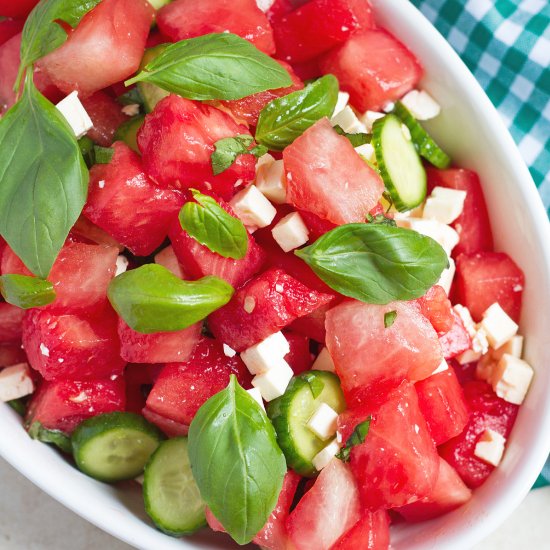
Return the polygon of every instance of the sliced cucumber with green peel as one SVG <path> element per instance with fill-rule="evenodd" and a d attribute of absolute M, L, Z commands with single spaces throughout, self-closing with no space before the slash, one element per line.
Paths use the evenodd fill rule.
<path fill-rule="evenodd" d="M 117 140 L 125 142 L 131 149 L 138 153 L 140 152 L 137 143 L 137 133 L 144 121 L 144 115 L 137 115 L 121 124 L 117 129 L 114 138 Z"/>
<path fill-rule="evenodd" d="M 72 451 L 71 440 L 70 436 L 59 430 L 51 430 L 46 428 L 39 422 L 35 420 L 28 429 L 28 433 L 31 438 L 42 442 L 52 444 L 56 446 L 65 453 L 71 454 Z"/>
<path fill-rule="evenodd" d="M 197 485 L 193 477 L 187 451 L 187 437 L 179 437 L 163 442 L 151 457 L 145 469 L 143 488 L 145 507 L 148 514 L 159 529 L 165 533 L 177 537 L 191 534 L 206 525 L 205 512 L 205 504 L 202 499 Z"/>
<path fill-rule="evenodd" d="M 158 10 L 171 2 L 173 0 L 148 0 L 151 5 L 157 10 Z"/>
<path fill-rule="evenodd" d="M 426 196 L 426 174 L 420 158 L 412 142 L 404 134 L 401 120 L 395 115 L 390 114 L 374 121 L 372 142 L 375 152 L 379 172 L 396 208 L 400 211 L 407 211 L 417 206 L 423 202 Z"/>
<path fill-rule="evenodd" d="M 451 161 L 450 157 L 443 151 L 435 141 L 402 103 L 398 101 L 395 104 L 393 111 L 407 127 L 411 134 L 412 141 L 417 150 L 420 155 L 437 168 L 444 169 L 450 165 Z"/>
<path fill-rule="evenodd" d="M 139 91 L 143 99 L 146 112 L 152 112 L 157 103 L 169 95 L 169 93 L 158 86 L 154 84 L 146 82 L 138 82 L 137 85 Z M 145 66 L 162 53 L 167 46 L 167 44 L 160 44 L 156 46 L 145 50 L 145 52 L 138 72 L 143 70 Z"/>
<path fill-rule="evenodd" d="M 311 460 L 327 445 L 327 441 L 319 438 L 307 427 L 307 423 L 321 403 L 325 403 L 339 413 L 343 412 L 346 406 L 338 377 L 332 373 L 323 371 L 308 371 L 292 379 L 284 395 L 270 402 L 267 411 L 277 433 L 277 440 L 285 455 L 288 465 L 302 476 L 313 477 L 317 472 Z"/>
<path fill-rule="evenodd" d="M 71 440 L 73 455 L 78 468 L 91 477 L 106 482 L 114 482 L 134 478 L 143 472 L 145 465 L 163 438 L 163 434 L 154 426 L 145 420 L 141 415 L 125 412 L 114 412 L 99 415 L 84 421 L 77 428 L 72 435 Z"/>

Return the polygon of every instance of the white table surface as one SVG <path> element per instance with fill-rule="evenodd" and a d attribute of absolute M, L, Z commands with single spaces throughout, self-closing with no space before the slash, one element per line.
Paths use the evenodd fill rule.
<path fill-rule="evenodd" d="M 85 521 L 52 499 L 23 477 L 0 458 L 0 550 L 95 550 L 102 548 L 109 550 L 130 550 L 129 546 L 118 541 Z M 494 534 L 474 549 L 478 550 L 550 550 L 550 486 L 532 492 L 513 516 Z"/>

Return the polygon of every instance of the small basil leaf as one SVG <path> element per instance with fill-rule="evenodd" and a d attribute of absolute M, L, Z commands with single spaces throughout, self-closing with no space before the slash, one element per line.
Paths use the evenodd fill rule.
<path fill-rule="evenodd" d="M 94 159 L 96 164 L 109 164 L 114 154 L 114 149 L 110 147 L 102 147 L 95 145 L 94 148 Z"/>
<path fill-rule="evenodd" d="M 52 430 L 45 428 L 40 422 L 36 421 L 31 424 L 28 430 L 28 433 L 31 438 L 46 443 L 54 444 L 65 453 L 72 454 L 72 447 L 70 437 L 60 430 Z"/>
<path fill-rule="evenodd" d="M 252 154 L 258 158 L 266 154 L 268 150 L 265 146 L 258 145 L 249 150 L 249 148 L 253 141 L 252 136 L 244 134 L 233 137 L 225 138 L 217 141 L 214 145 L 215 149 L 211 156 L 211 162 L 214 175 L 218 175 L 228 169 L 236 160 L 239 155 L 246 154 Z"/>
<path fill-rule="evenodd" d="M 372 138 L 371 134 L 365 133 L 348 133 L 343 130 L 339 125 L 335 125 L 334 130 L 340 135 L 342 135 L 348 139 L 354 147 L 358 147 L 362 145 L 370 143 Z"/>
<path fill-rule="evenodd" d="M 127 86 L 136 82 L 150 82 L 165 90 L 189 99 L 202 100 L 234 100 L 271 89 L 287 87 L 291 85 L 292 81 L 287 71 L 277 62 L 259 50 L 246 40 L 232 33 L 207 34 L 206 35 L 170 44 L 136 76 L 125 83 Z"/>
<path fill-rule="evenodd" d="M 351 435 L 347 440 L 345 445 L 336 455 L 336 457 L 345 462 L 349 461 L 352 448 L 363 443 L 369 431 L 372 418 L 369 416 L 366 420 L 358 424 L 355 428 Z"/>
<path fill-rule="evenodd" d="M 25 416 L 27 409 L 27 400 L 24 398 L 19 398 L 17 399 L 11 400 L 7 402 L 7 405 L 11 407 L 15 412 L 21 416 Z"/>
<path fill-rule="evenodd" d="M 85 162 L 87 167 L 90 168 L 95 164 L 94 143 L 89 137 L 84 136 L 78 140 L 78 144 L 83 158 Z"/>
<path fill-rule="evenodd" d="M 384 324 L 385 328 L 388 328 L 392 326 L 397 316 L 397 311 L 393 310 L 393 311 L 386 312 L 384 316 Z"/>
<path fill-rule="evenodd" d="M 119 275 L 112 280 L 108 289 L 108 297 L 115 310 L 133 330 L 145 334 L 182 330 L 203 319 L 212 312 L 226 304 L 231 298 L 234 290 L 228 283 L 212 275 L 195 281 L 183 281 L 162 266 L 154 264 L 148 264 Z"/>
<path fill-rule="evenodd" d="M 302 377 L 309 385 L 313 398 L 316 399 L 322 392 L 325 386 L 324 382 L 314 373 L 312 372 L 310 373 L 303 373 Z"/>
<path fill-rule="evenodd" d="M 371 213 L 367 214 L 366 218 L 368 222 L 374 224 L 385 225 L 394 227 L 398 226 L 397 225 L 394 219 L 388 218 L 383 214 L 378 214 L 374 217 Z"/>
<path fill-rule="evenodd" d="M 53 302 L 56 296 L 52 283 L 45 280 L 33 277 L 15 274 L 7 274 L 0 277 L 0 291 L 6 302 L 24 309 L 43 306 Z"/>
<path fill-rule="evenodd" d="M 257 142 L 266 146 L 271 150 L 280 151 L 290 144 L 316 122 L 323 117 L 330 117 L 336 105 L 339 87 L 337 79 L 332 75 L 325 75 L 303 89 L 273 100 L 264 107 L 259 116 L 255 138 Z"/>
<path fill-rule="evenodd" d="M 386 304 L 395 300 L 411 300 L 421 296 L 438 281 L 442 272 L 448 265 L 448 257 L 443 248 L 434 240 L 409 229 L 377 224 L 350 224 L 337 227 L 319 238 L 316 242 L 309 246 L 295 251 L 296 255 L 303 259 L 326 284 L 343 295 L 374 304 Z"/>
<path fill-rule="evenodd" d="M 42 278 L 46 278 L 70 230 L 82 211 L 87 195 L 88 172 L 72 130 L 61 114 L 35 87 L 31 75 L 27 75 L 22 97 L 0 120 L 0 233 L 31 272 Z"/>
<path fill-rule="evenodd" d="M 265 413 L 255 401 L 237 382 L 232 374 L 228 387 L 210 398 L 198 411 L 189 428 L 188 451 L 193 474 L 203 499 L 231 537 L 239 544 L 247 544 L 262 529 L 277 502 L 287 468 L 284 456 L 277 443 L 275 432 Z"/>
<path fill-rule="evenodd" d="M 195 190 L 192 190 L 196 202 L 188 202 L 182 208 L 179 215 L 181 227 L 194 238 L 213 252 L 217 253 L 226 258 L 241 259 L 245 257 L 248 247 L 248 234 L 242 222 L 224 210 L 214 199 Z"/>

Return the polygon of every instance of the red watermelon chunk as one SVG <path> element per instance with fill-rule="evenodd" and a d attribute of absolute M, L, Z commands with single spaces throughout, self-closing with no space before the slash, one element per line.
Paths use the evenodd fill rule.
<path fill-rule="evenodd" d="M 24 21 L 19 19 L 5 19 L 0 21 L 0 46 L 6 42 L 14 36 L 20 33 L 23 29 Z"/>
<path fill-rule="evenodd" d="M 458 473 L 466 485 L 471 488 L 475 488 L 483 484 L 495 467 L 474 456 L 474 450 L 479 438 L 486 429 L 491 429 L 508 438 L 513 426 L 519 407 L 498 397 L 487 383 L 478 381 L 464 383 L 464 394 L 470 413 L 470 419 L 463 432 L 440 447 L 439 451 L 441 455 Z"/>
<path fill-rule="evenodd" d="M 437 517 L 457 508 L 469 501 L 472 495 L 471 490 L 465 485 L 456 471 L 444 460 L 440 458 L 439 469 L 439 473 L 435 487 L 431 494 L 415 502 L 395 509 L 408 521 L 413 522 L 424 521 Z"/>
<path fill-rule="evenodd" d="M 406 381 L 388 394 L 383 393 L 368 403 L 362 404 L 360 409 L 351 409 L 339 416 L 339 429 L 345 442 L 357 424 L 372 416 L 369 432 L 363 443 L 352 448 L 350 463 L 352 471 L 357 481 L 363 506 L 374 509 L 401 506 L 425 497 L 433 491 L 438 476 L 439 460 L 436 449 L 418 405 L 418 399 L 412 383 Z"/>
<path fill-rule="evenodd" d="M 417 304 L 413 302 L 392 302 L 384 306 L 364 303 L 348 300 L 331 309 L 326 315 L 326 343 L 330 354 L 334 361 L 348 403 L 361 400 L 372 388 L 397 386 L 406 378 L 413 381 L 421 380 L 427 377 L 439 366 L 442 357 L 437 334 L 429 322 L 421 313 Z M 393 311 L 397 312 L 394 323 L 386 329 L 384 320 L 385 314 Z"/>
<path fill-rule="evenodd" d="M 236 292 L 229 303 L 209 316 L 208 321 L 209 327 L 218 339 L 237 351 L 241 351 L 255 344 L 287 326 L 295 319 L 308 314 L 332 300 L 332 296 L 312 290 L 281 270 L 270 269 L 252 280 Z"/>
<path fill-rule="evenodd" d="M 496 301 L 514 321 L 518 322 L 520 317 L 523 291 L 525 282 L 523 272 L 511 258 L 506 253 L 483 252 L 471 255 L 461 255 L 457 261 L 457 273 L 456 278 L 457 300 L 469 309 L 475 322 L 481 321 L 482 314 Z"/>
<path fill-rule="evenodd" d="M 439 342 L 441 346 L 442 352 L 445 359 L 450 359 L 456 357 L 471 348 L 471 339 L 459 315 L 454 310 L 452 311 L 453 319 L 453 325 L 449 331 L 439 337 Z"/>
<path fill-rule="evenodd" d="M 189 425 L 177 422 L 171 419 L 152 411 L 146 405 L 141 412 L 144 417 L 150 422 L 158 427 L 168 438 L 183 436 L 187 436 L 189 429 Z"/>
<path fill-rule="evenodd" d="M 228 357 L 224 354 L 221 344 L 211 338 L 203 338 L 197 345 L 188 361 L 175 363 L 167 363 L 157 379 L 148 397 L 146 408 L 150 411 L 181 424 L 188 426 L 203 403 L 213 395 L 224 389 L 228 385 L 231 374 L 236 374 L 240 384 L 246 388 L 250 387 L 250 376 L 244 365 L 238 356 Z"/>
<path fill-rule="evenodd" d="M 416 86 L 422 76 L 423 70 L 416 58 L 399 40 L 383 29 L 361 31 L 353 36 L 344 44 L 328 53 L 321 61 L 321 67 L 324 74 L 332 73 L 338 78 L 341 89 L 350 93 L 350 103 L 361 111 L 371 110 L 380 111 L 385 104 L 401 97 Z"/>
<path fill-rule="evenodd" d="M 71 230 L 70 235 L 71 240 L 88 244 L 99 244 L 114 247 L 120 252 L 124 249 L 124 246 L 117 242 L 111 235 L 88 220 L 85 216 L 81 215 Z"/>
<path fill-rule="evenodd" d="M 23 320 L 23 344 L 31 365 L 36 370 L 47 380 L 60 379 L 98 379 L 121 374 L 126 363 L 119 355 L 120 347 L 116 329 L 117 325 L 117 317 L 113 311 L 107 308 L 96 317 L 85 317 L 73 314 L 56 314 L 37 309 L 28 310 Z"/>
<path fill-rule="evenodd" d="M 122 112 L 122 106 L 111 97 L 101 90 L 88 97 L 82 99 L 82 103 L 93 123 L 93 128 L 87 134 L 88 137 L 101 146 L 108 147 L 112 145 L 117 128 L 129 118 Z"/>
<path fill-rule="evenodd" d="M 359 550 L 386 550 L 389 548 L 390 540 L 389 523 L 390 524 L 388 513 L 384 510 L 370 511 L 372 510 L 365 510 L 359 521 L 349 530 L 332 546 L 330 550 L 348 550 L 352 549 Z"/>
<path fill-rule="evenodd" d="M 151 386 L 162 369 L 163 365 L 128 364 L 124 371 L 124 375 L 126 382 L 126 410 L 140 415 L 146 403 L 146 395 L 144 386 Z M 153 368 L 157 368 L 158 372 L 154 372 Z"/>
<path fill-rule="evenodd" d="M 469 413 L 462 388 L 453 369 L 450 368 L 442 372 L 433 375 L 415 384 L 420 409 L 425 419 L 432 437 L 436 445 L 442 444 L 461 433 L 469 419 Z"/>
<path fill-rule="evenodd" d="M 360 519 L 360 505 L 357 484 L 347 464 L 337 459 L 333 459 L 321 472 L 312 487 L 301 499 L 287 519 L 287 528 L 290 540 L 297 550 L 329 550 L 334 543 Z"/>
<path fill-rule="evenodd" d="M 46 429 L 59 430 L 69 434 L 83 421 L 88 418 L 105 413 L 125 410 L 125 382 L 123 377 L 119 376 L 115 380 L 109 379 L 82 381 L 59 380 L 55 381 L 44 381 L 31 399 L 25 418 L 25 424 L 29 429 L 34 422 L 40 422 Z"/>
<path fill-rule="evenodd" d="M 313 361 L 313 357 L 310 351 L 310 339 L 306 336 L 295 332 L 285 331 L 284 335 L 288 342 L 290 349 L 290 351 L 284 358 L 293 370 L 295 375 L 297 375 L 311 368 Z"/>
<path fill-rule="evenodd" d="M 154 14 L 154 9 L 147 0 L 103 0 L 100 4 L 83 17 L 76 29 L 70 33 L 66 43 L 39 61 L 39 66 L 52 80 L 57 87 L 67 94 L 74 90 L 82 92 L 83 97 L 130 77 L 138 68 L 145 49 L 145 45 Z"/>
<path fill-rule="evenodd" d="M 0 16 L 12 17 L 19 18 L 25 18 L 30 12 L 38 2 L 38 0 L 19 0 L 15 1 L 11 0 L 3 0 L 0 3 Z"/>
<path fill-rule="evenodd" d="M 289 325 L 289 328 L 297 332 L 305 335 L 319 343 L 325 343 L 326 335 L 325 322 L 327 312 L 337 304 L 340 300 L 336 298 L 326 304 L 321 306 L 311 313 L 295 320 Z"/>
<path fill-rule="evenodd" d="M 11 366 L 19 363 L 28 362 L 25 352 L 21 349 L 21 345 L 19 344 L 0 344 L 0 368 Z M 19 327 L 21 327 L 21 323 L 19 323 Z"/>
<path fill-rule="evenodd" d="M 25 310 L 10 304 L 1 301 L 0 306 L 0 344 L 18 344 L 21 342 L 22 332 L 22 322 L 25 312 Z"/>
<path fill-rule="evenodd" d="M 146 173 L 157 183 L 165 187 L 183 189 L 203 184 L 225 200 L 229 200 L 239 186 L 252 182 L 255 177 L 255 159 L 253 155 L 240 155 L 230 168 L 218 175 L 214 176 L 211 164 L 211 155 L 215 150 L 214 143 L 221 139 L 238 135 L 251 135 L 246 127 L 235 122 L 231 116 L 211 106 L 179 97 L 171 94 L 158 103 L 153 112 L 146 116 L 145 120 L 138 133 L 138 143 Z"/>
<path fill-rule="evenodd" d="M 437 285 L 435 285 L 429 289 L 425 295 L 417 300 L 422 313 L 430 322 L 435 330 L 440 334 L 444 334 L 453 328 L 455 321 L 451 304 L 444 289 Z"/>
<path fill-rule="evenodd" d="M 310 242 L 314 242 L 320 237 L 329 231 L 337 227 L 337 225 L 327 220 L 321 218 L 315 214 L 304 210 L 300 210 L 299 212 L 306 226 L 308 227 L 310 239 Z"/>
<path fill-rule="evenodd" d="M 342 43 L 359 30 L 374 28 L 375 24 L 371 6 L 367 0 L 311 0 L 293 11 L 272 19 L 273 30 L 277 47 L 277 54 L 283 59 L 292 63 L 308 61 Z"/>
<path fill-rule="evenodd" d="M 157 15 L 157 23 L 161 32 L 175 42 L 212 33 L 231 32 L 249 41 L 262 51 L 270 55 L 275 53 L 275 46 L 271 26 L 266 16 L 258 7 L 255 0 L 176 0 L 160 10 Z"/>
<path fill-rule="evenodd" d="M 462 213 L 451 225 L 458 232 L 460 241 L 453 251 L 453 256 L 457 257 L 463 253 L 469 254 L 482 251 L 490 251 L 494 248 L 490 222 L 483 191 L 477 173 L 471 170 L 454 168 L 444 170 L 440 170 L 433 167 L 427 167 L 428 187 L 430 191 L 437 186 L 458 190 L 466 191 L 466 196 Z"/>
<path fill-rule="evenodd" d="M 298 209 L 308 211 L 335 224 L 341 224 L 365 221 L 366 215 L 377 203 L 384 189 L 382 181 L 377 173 L 366 164 L 356 152 L 348 139 L 337 134 L 333 129 L 328 119 L 324 118 L 316 123 L 284 150 L 283 156 L 287 182 L 287 200 Z"/>
<path fill-rule="evenodd" d="M 187 361 L 200 338 L 202 323 L 197 323 L 181 331 L 169 332 L 162 332 L 151 334 L 142 334 L 131 329 L 123 320 L 119 318 L 118 327 L 118 333 L 121 345 L 120 354 L 124 360 L 134 363 L 150 363 L 150 364 Z"/>
<path fill-rule="evenodd" d="M 144 173 L 140 157 L 123 142 L 117 142 L 114 146 L 115 152 L 110 164 L 97 164 L 91 168 L 88 200 L 83 212 L 92 222 L 106 231 L 135 254 L 141 256 L 149 255 L 162 244 L 172 223 L 184 202 L 184 197 L 179 191 L 157 187 Z"/>

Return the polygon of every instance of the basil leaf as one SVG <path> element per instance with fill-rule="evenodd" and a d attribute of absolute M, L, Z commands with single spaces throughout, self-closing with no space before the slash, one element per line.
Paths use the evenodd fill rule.
<path fill-rule="evenodd" d="M 236 160 L 239 155 L 244 154 L 252 154 L 258 158 L 267 153 L 268 149 L 262 145 L 258 145 L 249 150 L 249 148 L 253 141 L 252 136 L 244 134 L 233 137 L 224 138 L 214 143 L 215 149 L 211 156 L 211 162 L 214 175 L 218 175 L 228 169 Z"/>
<path fill-rule="evenodd" d="M 21 416 L 25 416 L 27 409 L 27 400 L 23 398 L 16 398 L 18 399 L 11 400 L 7 402 L 7 405 L 11 407 L 15 412 Z"/>
<path fill-rule="evenodd" d="M 372 135 L 367 133 L 348 133 L 343 130 L 343 128 L 336 124 L 333 129 L 340 135 L 342 135 L 348 139 L 354 147 L 358 147 L 362 145 L 367 144 L 371 142 Z"/>
<path fill-rule="evenodd" d="M 287 71 L 277 62 L 259 50 L 248 41 L 234 34 L 228 33 L 206 35 L 185 40 L 169 45 L 136 76 L 124 83 L 128 86 L 136 82 L 150 82 L 165 90 L 189 99 L 202 100 L 234 100 L 271 89 L 287 87 L 291 85 L 292 81 Z"/>
<path fill-rule="evenodd" d="M 24 309 L 46 305 L 53 302 L 56 296 L 52 283 L 45 280 L 33 277 L 15 274 L 7 274 L 0 277 L 0 291 L 6 302 Z"/>
<path fill-rule="evenodd" d="M 395 227 L 397 226 L 396 221 L 391 218 L 386 217 L 384 214 L 378 214 L 374 217 L 371 213 L 367 214 L 366 219 L 369 223 L 375 224 L 384 225 Z"/>
<path fill-rule="evenodd" d="M 271 150 L 280 151 L 290 144 L 306 130 L 323 117 L 330 117 L 337 102 L 339 87 L 337 79 L 332 75 L 325 75 L 303 89 L 273 100 L 266 105 L 261 112 L 258 121 L 255 138 L 258 143 L 265 145 Z"/>
<path fill-rule="evenodd" d="M 228 283 L 214 276 L 207 276 L 195 281 L 183 281 L 162 266 L 154 264 L 147 264 L 119 275 L 112 280 L 108 288 L 108 298 L 116 311 L 132 329 L 144 334 L 182 330 L 203 319 L 212 312 L 226 304 L 232 297 L 234 290 Z"/>
<path fill-rule="evenodd" d="M 188 452 L 193 474 L 203 499 L 231 537 L 239 544 L 247 544 L 263 528 L 277 501 L 287 469 L 284 456 L 277 443 L 275 432 L 265 413 L 250 395 L 239 386 L 235 376 L 231 375 L 229 386 L 211 398 L 200 408 L 190 425 L 188 439 Z"/>
<path fill-rule="evenodd" d="M 397 311 L 393 310 L 393 311 L 386 312 L 384 316 L 384 324 L 385 328 L 390 328 L 393 324 L 394 323 L 397 316 Z"/>
<path fill-rule="evenodd" d="M 95 164 L 109 164 L 114 154 L 114 149 L 111 147 L 102 147 L 95 145 L 94 148 L 94 158 Z"/>
<path fill-rule="evenodd" d="M 346 463 L 350 460 L 351 449 L 355 446 L 363 443 L 369 431 L 372 418 L 369 416 L 366 420 L 358 424 L 355 428 L 351 435 L 347 440 L 345 446 L 335 456 Z"/>
<path fill-rule="evenodd" d="M 72 454 L 72 447 L 70 437 L 60 430 L 52 430 L 45 428 L 40 422 L 36 421 L 31 424 L 28 430 L 28 433 L 31 438 L 46 443 L 54 444 L 65 453 Z"/>
<path fill-rule="evenodd" d="M 313 398 L 316 399 L 322 392 L 325 386 L 324 382 L 313 372 L 307 372 L 302 375 L 302 377 L 309 385 Z"/>
<path fill-rule="evenodd" d="M 323 281 L 333 289 L 344 295 L 364 302 L 376 304 L 385 304 L 395 300 L 411 300 L 421 296 L 438 281 L 442 272 L 448 265 L 448 257 L 443 248 L 432 239 L 409 229 L 377 224 L 350 224 L 337 227 L 319 238 L 316 242 L 309 246 L 295 251 L 296 255 L 303 259 Z"/>
<path fill-rule="evenodd" d="M 88 136 L 84 136 L 78 140 L 79 148 L 87 167 L 90 168 L 95 164 L 94 146 L 95 147 L 94 143 Z"/>
<path fill-rule="evenodd" d="M 0 120 L 0 233 L 31 272 L 41 277 L 46 278 L 68 234 L 81 212 L 87 196 L 88 172 L 73 132 L 61 113 L 35 88 L 31 75 L 27 75 L 22 98 Z"/>

